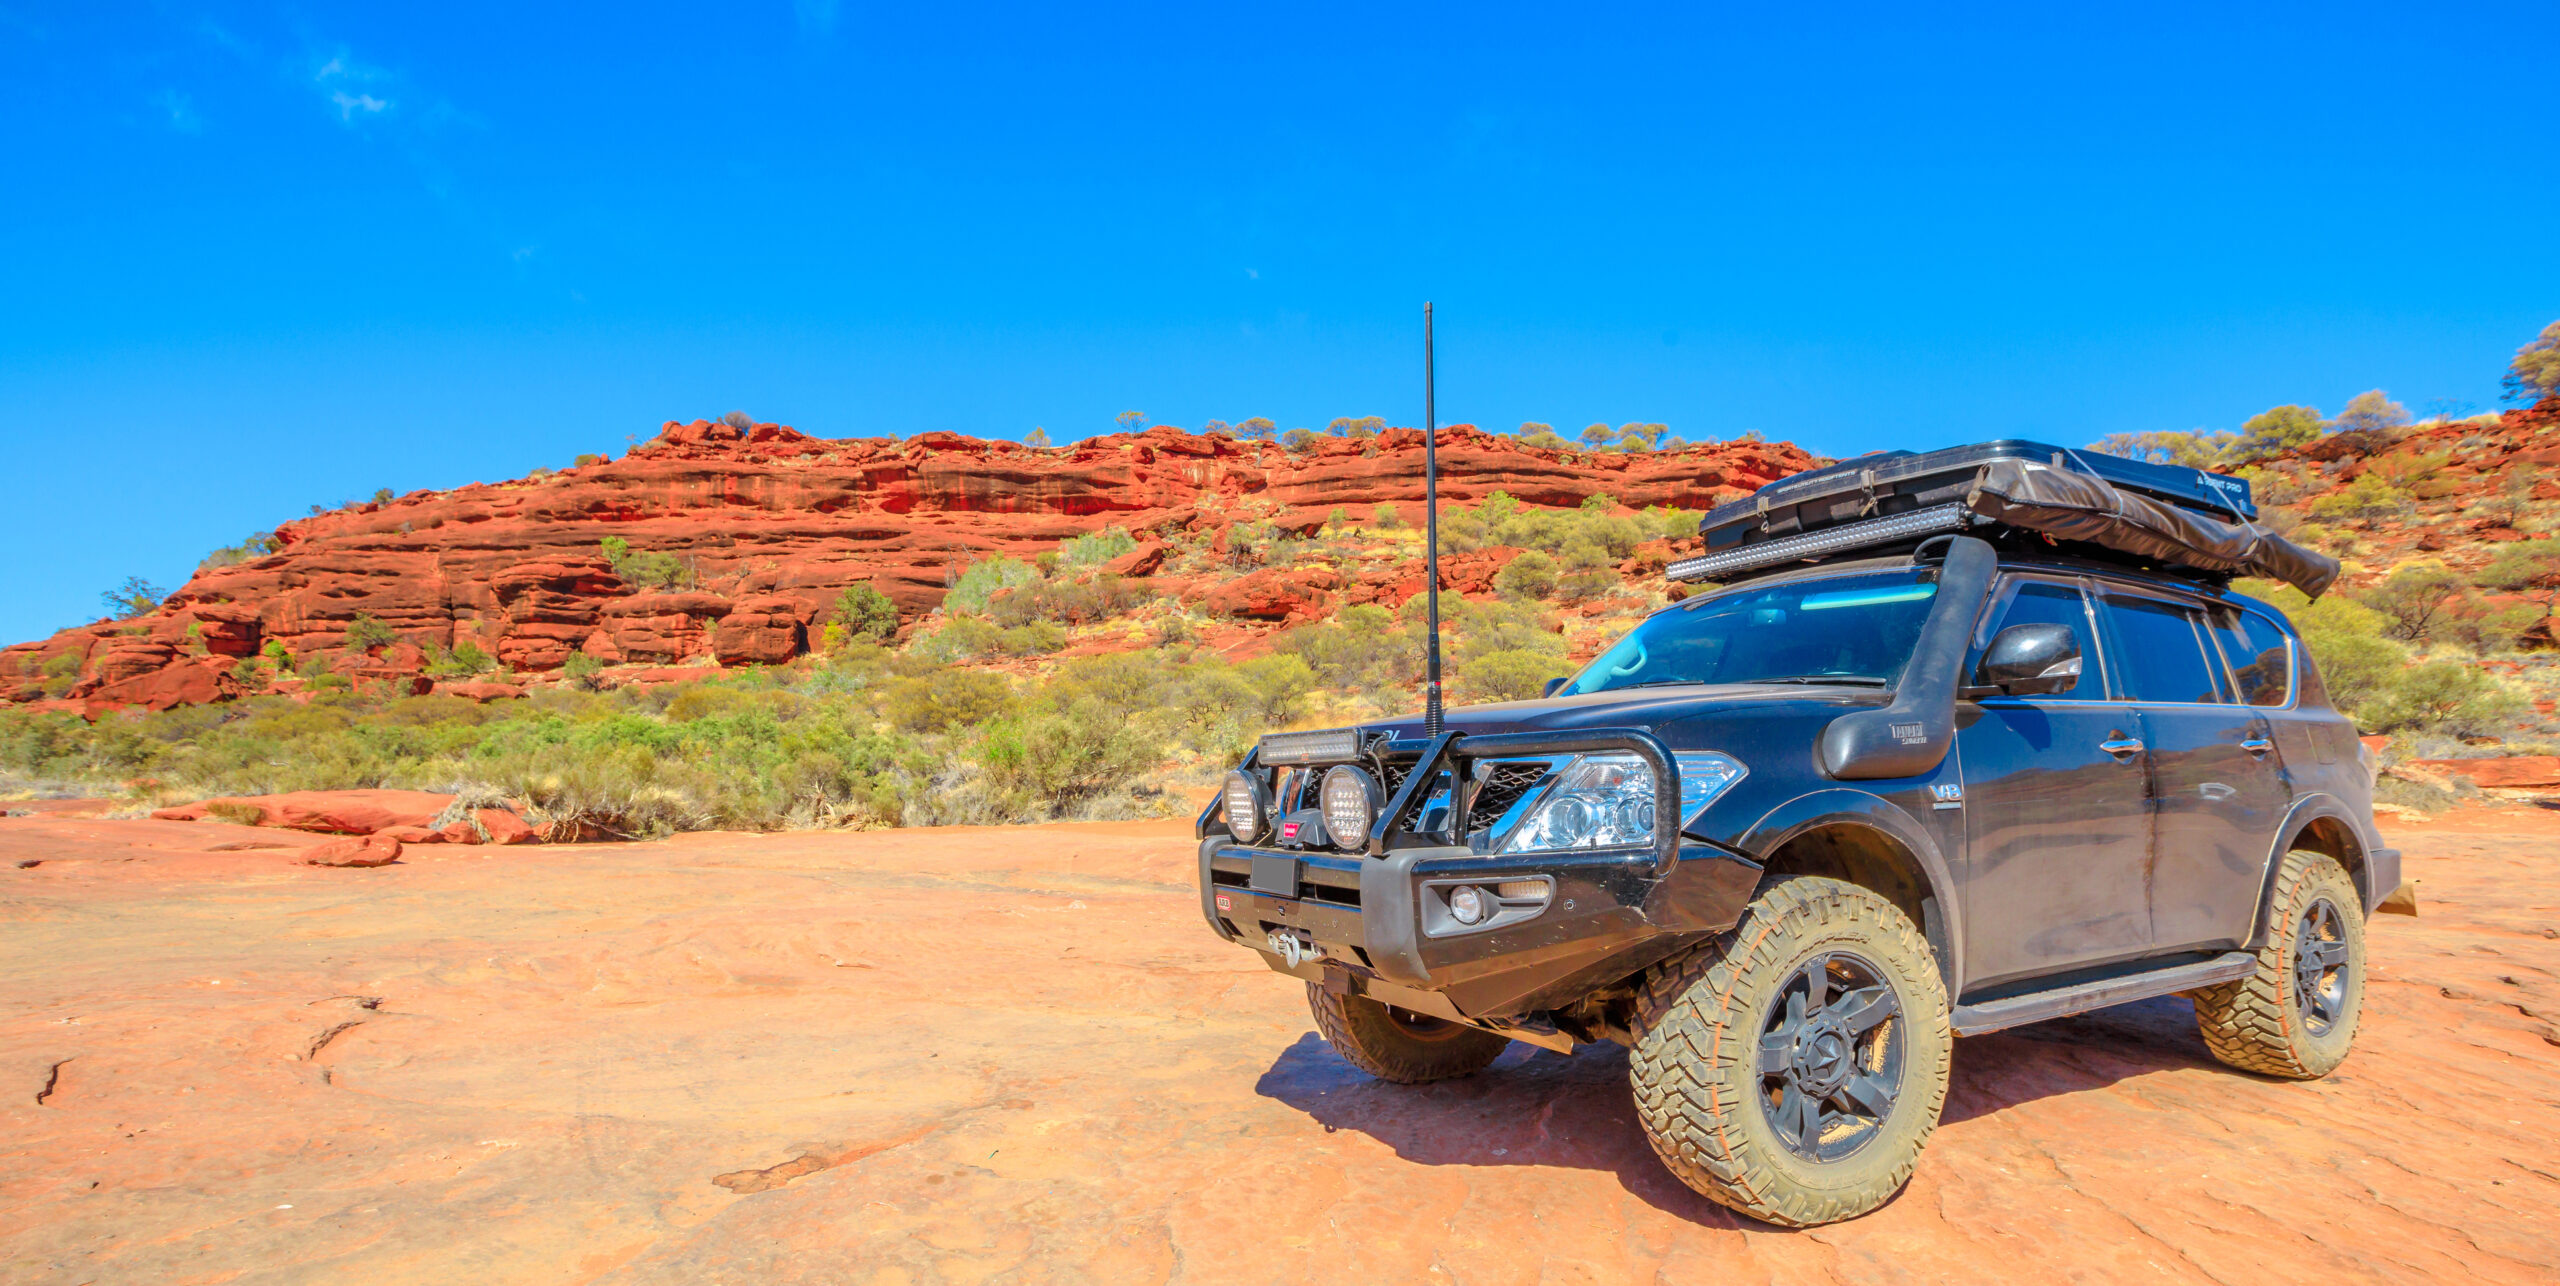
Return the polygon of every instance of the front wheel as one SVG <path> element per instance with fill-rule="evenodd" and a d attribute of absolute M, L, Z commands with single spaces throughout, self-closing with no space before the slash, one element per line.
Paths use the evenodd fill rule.
<path fill-rule="evenodd" d="M 1490 1065 L 1509 1046 L 1508 1038 L 1463 1024 L 1390 1006 L 1367 997 L 1327 992 L 1320 984 L 1308 983 L 1309 1007 L 1325 1040 L 1350 1064 L 1377 1078 L 1401 1084 L 1418 1084 L 1470 1075 Z"/>
<path fill-rule="evenodd" d="M 1675 1176 L 1705 1196 L 1769 1223 L 1800 1228 L 1855 1217 L 1881 1206 L 1905 1185 L 1940 1114 L 1948 1082 L 1952 1041 L 1945 990 L 1931 951 L 1907 915 L 1871 890 L 1832 879 L 1800 876 L 1781 880 L 1760 893 L 1735 928 L 1657 967 L 1640 995 L 1630 1074 L 1640 1118 L 1653 1149 Z"/>

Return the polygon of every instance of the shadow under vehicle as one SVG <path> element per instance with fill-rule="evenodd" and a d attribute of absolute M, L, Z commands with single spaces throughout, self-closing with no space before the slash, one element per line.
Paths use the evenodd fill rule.
<path fill-rule="evenodd" d="M 1261 739 L 1198 819 L 1201 907 L 1212 929 L 1305 983 L 1319 1031 L 1347 1062 L 1384 1081 L 1415 1084 L 1482 1071 L 1515 1039 L 1566 1054 L 1587 1043 L 1624 1045 L 1637 1120 L 1663 1166 L 1693 1190 L 1760 1220 L 1803 1227 L 1866 1213 L 1906 1183 L 1945 1103 L 1952 1039 L 2173 993 L 2189 997 L 2209 1051 L 2236 1068 L 2297 1079 L 2324 1075 L 2347 1055 L 2363 997 L 2365 917 L 2410 901 L 2372 822 L 2370 761 L 2283 615 L 2227 588 L 2236 573 L 2276 576 L 2317 595 L 2338 567 L 2257 527 L 2242 480 L 2007 441 L 1932 453 L 1875 455 L 1781 481 L 1706 516 L 1707 551 L 1668 572 L 1718 586 L 1661 610 L 1541 698 Z"/>

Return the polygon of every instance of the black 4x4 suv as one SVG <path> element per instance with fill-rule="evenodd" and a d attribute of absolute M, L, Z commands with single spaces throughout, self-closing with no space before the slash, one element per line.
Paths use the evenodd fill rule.
<path fill-rule="evenodd" d="M 1199 819 L 1202 907 L 1213 929 L 1304 981 L 1321 1032 L 1348 1062 L 1389 1081 L 1418 1083 L 1482 1070 L 1515 1038 L 1568 1054 L 1581 1042 L 1625 1043 L 1642 1126 L 1666 1166 L 1697 1191 L 1767 1221 L 1806 1226 L 1866 1213 L 1900 1190 L 1941 1113 L 1953 1038 L 2173 992 L 2191 997 L 2205 1043 L 2226 1064 L 2271 1076 L 2318 1078 L 2346 1057 L 2362 1002 L 2366 916 L 2408 895 L 2373 825 L 2365 754 L 2283 615 L 2224 586 L 2232 571 L 2280 575 L 2317 592 L 2336 569 L 2251 525 L 2237 479 L 2136 477 L 2034 444 L 2005 443 L 1922 456 L 1873 457 L 1783 482 L 1707 518 L 1710 552 L 1671 573 L 1732 583 L 1663 608 L 1540 700 L 1453 709 L 1437 731 L 1414 719 L 1264 737 Z"/>

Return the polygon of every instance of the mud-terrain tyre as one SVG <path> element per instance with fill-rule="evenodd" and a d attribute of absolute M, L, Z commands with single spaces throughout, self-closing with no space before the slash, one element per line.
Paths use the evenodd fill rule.
<path fill-rule="evenodd" d="M 2274 882 L 2272 932 L 2259 952 L 2256 972 L 2244 978 L 2189 993 L 2202 1038 L 2215 1058 L 2233 1068 L 2285 1079 L 2317 1079 L 2335 1069 L 2349 1053 L 2360 1015 L 2366 964 L 2363 908 L 2351 878 L 2332 857 L 2318 852 L 2292 850 L 2283 857 Z"/>
<path fill-rule="evenodd" d="M 1643 1131 L 1666 1167 L 1685 1184 L 1711 1199 L 1771 1224 L 1803 1228 L 1854 1217 L 1881 1206 L 1905 1185 L 1944 1105 L 1952 1043 L 1947 996 L 1933 954 L 1911 920 L 1882 896 L 1861 887 L 1821 876 L 1780 879 L 1759 893 L 1736 927 L 1655 967 L 1640 993 L 1630 1076 Z"/>
<path fill-rule="evenodd" d="M 1466 1025 L 1389 1006 L 1364 996 L 1333 994 L 1314 982 L 1308 984 L 1309 1005 L 1323 1038 L 1350 1064 L 1374 1077 L 1399 1084 L 1417 1084 L 1462 1077 L 1480 1071 L 1498 1058 L 1510 1044 L 1508 1038 Z"/>

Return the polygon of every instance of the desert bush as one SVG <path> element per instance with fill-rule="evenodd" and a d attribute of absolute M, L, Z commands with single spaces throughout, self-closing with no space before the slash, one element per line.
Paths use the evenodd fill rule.
<path fill-rule="evenodd" d="M 2416 641 L 2427 639 L 2437 620 L 2462 594 L 2461 580 L 2439 564 L 2414 564 L 2395 569 L 2383 583 L 2360 594 L 2358 599 L 2387 618 L 2386 632 L 2397 639 Z"/>
<path fill-rule="evenodd" d="M 1136 538 L 1125 528 L 1114 525 L 1063 542 L 1058 549 L 1059 561 L 1067 567 L 1096 567 L 1135 550 L 1137 546 Z"/>
<path fill-rule="evenodd" d="M 873 584 L 865 583 L 845 587 L 833 603 L 828 622 L 841 628 L 845 641 L 859 640 L 876 642 L 894 637 L 898 626 L 898 614 L 894 603 Z"/>
<path fill-rule="evenodd" d="M 277 552 L 279 546 L 270 530 L 253 533 L 238 544 L 219 548 L 210 552 L 198 563 L 199 572 L 250 562 Z"/>
<path fill-rule="evenodd" d="M 2560 392 L 2560 321 L 2553 321 L 2537 337 L 2518 349 L 2502 382 L 2505 400 L 2531 404 Z"/>
<path fill-rule="evenodd" d="M 1571 671 L 1558 654 L 1545 650 L 1497 650 L 1476 656 L 1452 676 L 1453 693 L 1463 700 L 1477 702 L 1523 700 L 1539 696 L 1546 681 Z"/>
<path fill-rule="evenodd" d="M 624 538 L 606 536 L 600 543 L 601 551 L 616 574 L 634 585 L 656 589 L 677 589 L 691 586 L 696 580 L 694 568 L 685 560 L 665 552 L 633 550 Z"/>
<path fill-rule="evenodd" d="M 2313 499 L 2306 510 L 2311 518 L 2324 521 L 2379 518 L 2407 512 L 2414 506 L 2414 495 L 2371 472 L 2360 476 L 2345 487 Z"/>
<path fill-rule="evenodd" d="M 1142 596 L 1121 578 L 1105 573 L 1093 573 L 1074 579 L 1044 577 L 996 593 L 987 601 L 986 614 L 999 624 L 1012 625 L 1058 621 L 1081 624 L 1107 619 L 1136 605 Z"/>
<path fill-rule="evenodd" d="M 600 690 L 598 676 L 604 667 L 604 662 L 598 657 L 582 652 L 571 654 L 563 666 L 563 675 L 573 684 L 584 690 L 592 691 Z"/>
<path fill-rule="evenodd" d="M 424 671 L 430 677 L 467 677 L 490 672 L 496 668 L 497 661 L 474 642 L 466 639 L 458 643 L 448 652 L 430 641 L 426 649 L 427 659 Z"/>
<path fill-rule="evenodd" d="M 947 664 L 996 652 L 1001 647 L 1001 629 L 994 624 L 977 616 L 960 616 L 948 619 L 939 629 L 918 636 L 909 643 L 907 651 L 918 659 L 938 665 Z"/>
<path fill-rule="evenodd" d="M 1055 652 L 1066 644 L 1069 635 L 1063 627 L 1048 621 L 1034 621 L 1027 624 L 1003 630 L 997 640 L 998 650 L 1009 656 L 1038 656 Z"/>
<path fill-rule="evenodd" d="M 391 628 L 370 614 L 359 611 L 350 621 L 344 634 L 344 646 L 359 651 L 368 651 L 373 647 L 386 646 L 396 641 L 397 636 Z"/>
<path fill-rule="evenodd" d="M 1535 550 L 1529 550 L 1516 556 L 1494 576 L 1493 582 L 1497 591 L 1509 598 L 1543 599 L 1552 595 L 1556 589 L 1558 574 L 1554 560 Z"/>
<path fill-rule="evenodd" d="M 2406 729 L 2460 736 L 2483 735 L 2502 729 L 2525 710 L 2525 700 L 2504 688 L 2494 677 L 2472 665 L 2447 660 L 2430 662 L 2400 671 L 2375 698 L 2358 711 L 2359 723 L 2369 731 L 2387 733 Z"/>
<path fill-rule="evenodd" d="M 971 564 L 954 578 L 942 605 L 944 611 L 955 614 L 985 612 L 990 598 L 1000 591 L 1032 584 L 1041 579 L 1040 571 L 1030 563 L 1008 558 L 995 558 Z"/>
<path fill-rule="evenodd" d="M 1002 676 L 982 671 L 951 669 L 929 676 L 911 676 L 889 683 L 884 694 L 884 712 L 892 725 L 913 732 L 940 732 L 956 727 L 980 725 L 1008 713 L 1016 704 L 1012 687 Z"/>

